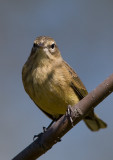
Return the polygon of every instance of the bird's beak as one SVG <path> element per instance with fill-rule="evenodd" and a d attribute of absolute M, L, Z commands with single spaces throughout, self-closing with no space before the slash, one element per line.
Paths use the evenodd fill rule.
<path fill-rule="evenodd" d="M 43 43 L 39 43 L 38 45 L 37 43 L 37 48 L 44 48 L 44 44 Z"/>

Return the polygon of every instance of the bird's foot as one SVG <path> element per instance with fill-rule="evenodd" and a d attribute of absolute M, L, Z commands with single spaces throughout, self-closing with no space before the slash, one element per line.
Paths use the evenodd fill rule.
<path fill-rule="evenodd" d="M 40 133 L 36 135 L 34 135 L 33 140 L 34 141 L 39 138 L 41 137 L 41 135 L 47 131 L 47 128 L 45 127 L 43 127 L 43 132 Z"/>
<path fill-rule="evenodd" d="M 72 110 L 71 105 L 68 105 L 67 111 L 66 112 L 66 116 L 70 118 L 69 119 L 73 128 L 74 125 L 73 122 L 71 115 Z"/>
<path fill-rule="evenodd" d="M 39 137 L 46 132 L 52 125 L 54 123 L 54 119 L 49 125 L 46 129 L 46 127 L 43 127 L 43 132 L 39 133 L 38 135 L 34 135 L 33 140 L 33 141 L 37 139 L 37 138 L 41 138 Z"/>
<path fill-rule="evenodd" d="M 43 133 L 42 132 L 36 135 L 34 135 L 33 140 L 34 141 L 37 139 L 39 139 Z"/>

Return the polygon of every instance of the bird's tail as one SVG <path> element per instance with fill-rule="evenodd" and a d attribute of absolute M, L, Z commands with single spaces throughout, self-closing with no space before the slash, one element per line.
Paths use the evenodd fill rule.
<path fill-rule="evenodd" d="M 102 120 L 93 112 L 90 113 L 92 114 L 90 114 L 84 118 L 84 121 L 88 128 L 92 131 L 97 131 L 102 128 L 106 128 L 107 126 L 107 124 Z"/>

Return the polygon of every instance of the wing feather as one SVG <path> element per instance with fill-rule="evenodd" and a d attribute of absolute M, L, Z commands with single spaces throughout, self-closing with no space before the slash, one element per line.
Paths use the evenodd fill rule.
<path fill-rule="evenodd" d="M 72 77 L 71 80 L 70 85 L 74 91 L 75 93 L 76 94 L 77 94 L 80 99 L 81 99 L 87 95 L 88 93 L 84 85 L 80 79 L 75 71 L 64 61 L 65 62 L 63 62 L 65 66 L 69 72 L 69 73 Z"/>

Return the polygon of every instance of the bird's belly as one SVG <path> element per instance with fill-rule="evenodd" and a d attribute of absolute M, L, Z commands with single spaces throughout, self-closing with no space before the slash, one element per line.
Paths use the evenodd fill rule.
<path fill-rule="evenodd" d="M 54 72 L 50 72 L 49 75 L 44 71 L 48 69 L 46 68 L 38 68 L 38 70 L 34 70 L 31 77 L 33 77 L 32 81 L 33 85 L 30 86 L 31 83 L 28 84 L 29 88 L 27 87 L 26 86 L 26 91 L 27 91 L 31 98 L 39 108 L 55 117 L 58 117 L 58 115 L 63 114 L 65 114 L 68 106 L 69 105 L 73 106 L 74 105 L 79 102 L 79 97 L 78 97 L 70 86 L 70 81 L 66 76 L 66 74 L 62 73 L 59 69 L 54 70 Z M 36 72 L 38 73 L 35 73 Z"/>
<path fill-rule="evenodd" d="M 47 83 L 44 87 L 44 85 L 40 88 L 41 87 L 37 88 L 37 91 L 35 91 L 35 98 L 33 99 L 34 101 L 37 105 L 41 109 L 46 112 L 50 114 L 54 117 L 58 117 L 58 115 L 63 114 L 65 114 L 68 106 L 69 105 L 73 106 L 74 105 L 77 103 L 78 103 L 79 99 L 75 94 L 71 88 L 67 89 L 69 90 L 64 90 L 64 89 L 60 87 L 56 87 L 56 85 L 52 85 L 52 83 L 50 87 L 50 84 L 48 88 L 48 86 Z"/>

